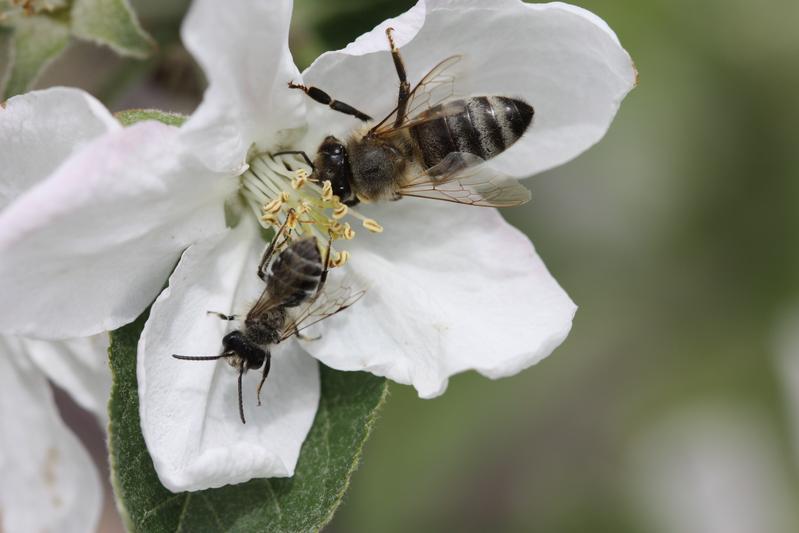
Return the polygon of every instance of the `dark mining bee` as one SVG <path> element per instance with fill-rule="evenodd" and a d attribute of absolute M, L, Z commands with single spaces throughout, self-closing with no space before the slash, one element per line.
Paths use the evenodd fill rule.
<path fill-rule="evenodd" d="M 248 371 L 263 367 L 262 376 L 256 390 L 257 402 L 261 406 L 260 393 L 271 367 L 271 357 L 270 346 L 278 344 L 295 335 L 303 339 L 302 330 L 349 307 L 363 295 L 364 291 L 352 293 L 347 287 L 341 287 L 331 296 L 324 295 L 323 291 L 330 265 L 330 242 L 323 260 L 316 237 L 309 237 L 296 240 L 291 240 L 291 230 L 287 228 L 290 212 L 286 222 L 280 228 L 266 249 L 259 264 L 257 275 L 266 283 L 263 292 L 244 318 L 243 327 L 227 333 L 222 340 L 222 350 L 220 354 L 211 356 L 191 356 L 172 354 L 175 359 L 194 361 L 206 361 L 223 359 L 238 371 L 238 402 L 241 421 L 245 423 L 242 394 L 242 377 Z M 211 314 L 228 321 L 240 320 L 239 316 L 207 311 Z M 290 310 L 306 304 L 303 310 L 294 316 L 290 315 Z"/>
<path fill-rule="evenodd" d="M 373 125 L 371 117 L 343 102 L 335 100 L 317 87 L 289 83 L 289 87 L 302 90 L 314 100 L 342 113 L 351 115 L 367 123 L 364 128 L 353 133 L 345 143 L 331 135 L 324 139 L 313 161 L 303 152 L 280 152 L 301 154 L 314 170 L 311 179 L 321 182 L 330 180 L 333 191 L 344 204 L 352 206 L 360 201 L 369 202 L 398 199 L 405 196 L 422 197 L 472 205 L 499 207 L 519 205 L 530 200 L 530 192 L 513 178 L 487 168 L 482 164 L 506 150 L 522 136 L 532 123 L 534 108 L 521 99 L 498 95 L 451 99 L 452 92 L 442 95 L 442 90 L 453 85 L 452 76 L 446 73 L 462 58 L 453 56 L 441 61 L 411 90 L 403 61 L 392 37 L 392 28 L 387 28 L 386 33 L 399 81 L 399 93 L 396 108 L 379 122 Z"/>

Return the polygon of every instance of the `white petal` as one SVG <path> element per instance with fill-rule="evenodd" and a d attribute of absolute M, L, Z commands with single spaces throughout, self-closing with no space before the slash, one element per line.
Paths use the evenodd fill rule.
<path fill-rule="evenodd" d="M 226 332 L 241 326 L 238 322 L 227 322 L 206 314 L 208 310 L 231 314 L 245 314 L 264 288 L 255 271 L 264 245 L 249 222 L 245 221 L 226 237 L 203 242 L 188 249 L 170 279 L 169 287 L 156 300 L 140 340 L 138 355 L 138 378 L 142 431 L 161 482 L 172 491 L 195 490 L 241 482 L 258 477 L 283 477 L 293 475 L 301 446 L 312 424 L 320 396 L 320 387 L 317 363 L 293 341 L 273 348 L 272 368 L 262 392 L 263 406 L 256 406 L 255 390 L 262 373 L 257 370 L 248 372 L 242 385 L 246 424 L 239 420 L 237 393 L 237 371 L 222 361 L 195 361 L 175 360 L 171 355 L 215 355 L 221 352 L 221 339 Z"/>
<path fill-rule="evenodd" d="M 138 316 L 158 293 L 182 251 L 196 239 L 224 230 L 223 198 L 236 186 L 235 178 L 224 178 L 209 172 L 196 161 L 179 150 L 178 129 L 154 122 L 145 122 L 98 138 L 61 166 L 48 178 L 20 197 L 0 214 L 0 327 L 4 333 L 13 333 L 41 338 L 83 337 L 114 329 Z"/>
<path fill-rule="evenodd" d="M 214 0 L 198 0 L 193 3 L 182 28 L 183 41 L 203 68 L 209 83 L 203 102 L 184 127 L 190 140 L 204 156 L 208 165 L 219 170 L 228 170 L 240 166 L 252 142 L 263 148 L 271 147 L 279 139 L 278 130 L 304 126 L 304 94 L 286 87 L 289 81 L 299 81 L 300 77 L 288 48 L 288 34 L 292 3 L 288 0 L 240 0 L 221 2 Z"/>
<path fill-rule="evenodd" d="M 0 167 L 2 174 L 0 181 L 0 210 L 7 206 L 12 200 L 47 176 L 59 165 L 87 142 L 104 133 L 121 127 L 99 101 L 82 90 L 58 87 L 13 97 L 6 102 L 5 107 L 0 106 Z"/>
<path fill-rule="evenodd" d="M 323 322 L 322 340 L 304 344 L 313 355 L 330 367 L 345 370 L 366 370 L 402 383 L 414 385 L 421 396 L 427 398 L 442 394 L 451 375 L 473 368 L 490 379 L 512 375 L 546 357 L 567 337 L 576 307 L 540 261 L 528 239 L 502 219 L 496 210 L 409 199 L 383 206 L 378 220 L 386 230 L 378 236 L 361 231 L 348 247 L 352 255 L 348 267 L 352 279 L 346 283 L 367 290 L 366 295 L 350 308 Z"/>
<path fill-rule="evenodd" d="M 636 73 L 630 58 L 608 26 L 600 19 L 586 10 L 565 4 L 528 4 L 515 0 L 497 0 L 478 2 L 471 0 L 431 0 L 421 3 L 393 23 L 411 84 L 415 83 L 438 62 L 452 55 L 464 56 L 455 69 L 455 96 L 502 95 L 522 98 L 535 107 L 535 121 L 522 138 L 493 162 L 499 170 L 515 177 L 526 177 L 569 161 L 598 141 L 607 130 L 623 98 L 635 83 Z M 322 87 L 334 98 L 348 103 L 379 120 L 396 106 L 397 79 L 384 32 L 385 23 L 343 50 L 324 54 L 302 74 L 305 83 Z M 308 119 L 311 133 L 306 149 L 313 150 L 324 133 L 342 135 L 356 124 L 355 120 L 341 119 L 322 105 L 309 105 Z M 419 27 L 420 12 L 424 13 L 423 24 Z"/>
<path fill-rule="evenodd" d="M 106 333 L 91 337 L 60 341 L 48 341 L 20 338 L 20 343 L 25 351 L 43 373 L 52 381 L 71 395 L 77 403 L 97 416 L 104 428 L 108 423 L 108 402 L 110 394 L 111 376 L 108 360 L 109 337 Z"/>
<path fill-rule="evenodd" d="M 60 418 L 49 386 L 45 378 L 28 358 L 17 352 L 16 339 L 0 338 L 0 514 L 3 530 L 10 532 L 45 531 L 72 533 L 95 531 L 101 511 L 101 490 L 97 471 L 86 451 Z"/>

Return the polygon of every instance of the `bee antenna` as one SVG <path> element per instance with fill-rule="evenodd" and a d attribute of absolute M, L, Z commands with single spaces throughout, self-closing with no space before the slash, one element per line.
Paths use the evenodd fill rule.
<path fill-rule="evenodd" d="M 176 359 L 183 360 L 202 361 L 219 359 L 225 356 L 225 354 L 223 354 L 212 356 L 191 356 L 172 354 L 172 357 Z"/>
<path fill-rule="evenodd" d="M 239 373 L 238 380 L 238 397 L 240 418 L 243 424 L 247 424 L 246 423 L 243 410 L 242 386 L 242 380 L 244 371 L 244 367 L 243 365 Z"/>

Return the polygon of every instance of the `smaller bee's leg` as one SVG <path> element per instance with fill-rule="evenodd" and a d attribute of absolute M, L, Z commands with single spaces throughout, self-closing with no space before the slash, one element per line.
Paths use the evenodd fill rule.
<path fill-rule="evenodd" d="M 323 263 L 323 268 L 322 272 L 320 276 L 320 280 L 315 293 L 312 299 L 312 301 L 319 297 L 322 291 L 326 281 L 330 266 L 331 255 L 333 236 L 329 235 L 328 245 L 326 250 L 325 259 Z"/>
<path fill-rule="evenodd" d="M 289 81 L 288 88 L 303 90 L 309 97 L 322 104 L 327 105 L 332 109 L 348 115 L 354 116 L 364 122 L 372 120 L 370 116 L 362 112 L 343 102 L 338 101 L 329 96 L 327 93 L 316 87 L 312 86 L 307 86 Z"/>
<path fill-rule="evenodd" d="M 262 377 L 257 387 L 257 402 L 258 406 L 261 406 L 261 401 L 260 396 L 262 387 L 267 377 L 270 370 L 271 364 L 271 352 L 267 349 L 265 353 L 264 367 L 263 368 Z"/>
<path fill-rule="evenodd" d="M 264 252 L 258 266 L 258 276 L 261 280 L 266 281 L 267 273 L 266 268 L 275 252 L 278 249 L 288 240 L 289 236 L 283 234 L 291 231 L 288 227 L 289 218 L 293 215 L 294 210 L 290 209 L 286 217 L 286 219 L 274 236 L 272 240 Z M 278 242 L 282 236 L 283 240 L 279 243 Z"/>
<path fill-rule="evenodd" d="M 396 115 L 394 127 L 399 127 L 404 121 L 410 94 L 410 85 L 408 81 L 404 63 L 401 57 L 399 50 L 395 44 L 392 34 L 394 29 L 390 27 L 386 29 L 386 35 L 388 39 L 393 61 L 395 66 L 400 83 Z"/>
<path fill-rule="evenodd" d="M 272 156 L 287 155 L 301 155 L 305 161 L 308 166 L 310 166 L 312 171 L 316 170 L 312 161 L 305 151 L 297 150 L 291 150 L 289 151 L 284 151 L 278 152 L 271 154 Z"/>
<path fill-rule="evenodd" d="M 218 312 L 209 310 L 207 313 L 208 315 L 212 315 L 217 317 L 223 320 L 230 321 L 238 320 L 240 318 L 239 315 L 228 315 Z"/>
<path fill-rule="evenodd" d="M 243 408 L 242 385 L 242 381 L 243 375 L 246 369 L 246 366 L 242 365 L 239 372 L 238 379 L 238 398 L 239 410 L 240 418 L 243 424 L 247 424 L 244 415 Z"/>

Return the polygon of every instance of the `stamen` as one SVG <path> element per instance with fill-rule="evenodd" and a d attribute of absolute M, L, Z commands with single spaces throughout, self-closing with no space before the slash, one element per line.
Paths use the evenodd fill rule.
<path fill-rule="evenodd" d="M 362 224 L 364 228 L 374 233 L 383 233 L 383 227 L 374 220 L 368 218 L 363 220 Z"/>
<path fill-rule="evenodd" d="M 350 254 L 348 251 L 344 250 L 342 251 L 336 251 L 331 261 L 330 265 L 334 268 L 342 266 L 349 260 Z"/>
<path fill-rule="evenodd" d="M 350 207 L 343 204 L 333 192 L 331 181 L 326 180 L 320 184 L 313 179 L 305 162 L 295 155 L 284 155 L 273 157 L 266 154 L 258 154 L 249 161 L 249 168 L 240 177 L 241 193 L 265 229 L 275 229 L 284 223 L 298 235 L 304 236 L 309 235 L 316 237 L 321 242 L 327 242 L 331 235 L 334 240 L 352 240 L 356 234 L 350 223 L 343 220 L 347 215 L 359 219 L 367 230 L 377 233 L 383 232 L 382 226 L 373 219 L 365 217 Z M 340 266 L 347 262 L 350 254 L 346 251 L 339 251 L 332 247 L 331 252 L 331 266 Z"/>
<path fill-rule="evenodd" d="M 323 200 L 328 201 L 332 201 L 333 199 L 332 184 L 328 179 L 323 182 L 322 192 L 322 196 Z"/>
<path fill-rule="evenodd" d="M 334 209 L 332 214 L 333 218 L 337 220 L 342 218 L 347 215 L 349 209 L 348 206 L 339 202 Z"/>

